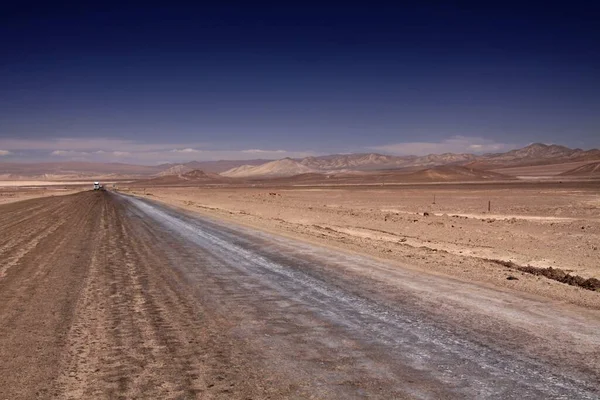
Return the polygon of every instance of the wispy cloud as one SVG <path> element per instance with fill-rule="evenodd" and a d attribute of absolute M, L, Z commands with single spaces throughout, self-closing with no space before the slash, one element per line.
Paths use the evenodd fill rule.
<path fill-rule="evenodd" d="M 273 153 L 287 153 L 287 151 L 285 150 L 273 150 L 253 149 L 247 149 L 240 152 L 245 153 L 254 154 Z"/>
<path fill-rule="evenodd" d="M 450 153 L 479 153 L 500 152 L 509 150 L 513 148 L 518 147 L 513 144 L 496 142 L 492 140 L 479 137 L 458 136 L 454 136 L 437 142 L 403 142 L 371 147 L 371 149 L 376 151 L 400 155 L 420 155 Z"/>
<path fill-rule="evenodd" d="M 195 153 L 199 153 L 202 151 L 197 149 L 191 148 L 185 148 L 183 149 L 175 149 L 171 150 L 171 152 L 176 153 L 182 153 L 186 154 Z"/>
<path fill-rule="evenodd" d="M 108 153 L 115 151 L 142 152 L 155 151 L 163 151 L 181 148 L 196 148 L 204 146 L 200 143 L 151 143 L 125 139 L 105 138 L 50 138 L 46 139 L 0 139 L 0 144 L 4 150 L 40 150 L 53 151 L 57 149 L 68 151 L 78 151 L 91 152 L 104 151 Z"/>
<path fill-rule="evenodd" d="M 287 157 L 297 158 L 316 154 L 309 151 L 290 151 L 279 149 L 225 149 L 212 147 L 208 144 L 196 143 L 151 143 L 108 138 L 53 138 L 51 139 L 0 139 L 0 145 L 8 155 L 13 151 L 17 151 L 24 160 L 37 161 L 50 159 L 81 160 L 100 162 L 122 162 L 146 164 L 156 164 L 160 162 L 183 162 L 195 160 L 205 161 L 227 159 L 236 159 L 240 160 L 257 158 L 276 159 Z"/>
<path fill-rule="evenodd" d="M 76 157 L 90 155 L 90 153 L 88 152 L 69 150 L 55 150 L 50 153 L 52 156 L 69 157 Z"/>
<path fill-rule="evenodd" d="M 13 154 L 10 151 L 6 150 L 0 150 L 0 156 L 5 156 Z"/>

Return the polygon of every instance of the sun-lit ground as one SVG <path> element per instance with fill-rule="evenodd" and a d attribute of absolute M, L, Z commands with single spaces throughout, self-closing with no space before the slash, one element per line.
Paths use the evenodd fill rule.
<path fill-rule="evenodd" d="M 510 261 L 522 266 L 553 267 L 575 275 L 600 278 L 600 195 L 598 183 L 540 184 L 429 185 L 420 187 L 342 187 L 319 188 L 311 187 L 248 188 L 180 187 L 176 188 L 154 187 L 145 188 L 146 197 L 192 210 L 234 220 L 265 229 L 307 238 L 329 245 L 346 247 L 433 271 L 514 287 L 537 293 L 556 292 L 558 297 L 563 296 L 564 285 L 517 273 L 519 280 L 506 280 L 514 272 L 499 264 L 492 265 L 487 260 Z M 143 190 L 122 188 L 124 192 L 143 195 Z"/>
<path fill-rule="evenodd" d="M 85 189 L 81 186 L 77 186 L 65 185 L 64 183 L 60 184 L 44 186 L 33 186 L 29 183 L 26 185 L 2 185 L 6 182 L 0 182 L 0 204 L 5 204 L 33 198 L 41 197 L 65 195 L 75 193 Z"/>

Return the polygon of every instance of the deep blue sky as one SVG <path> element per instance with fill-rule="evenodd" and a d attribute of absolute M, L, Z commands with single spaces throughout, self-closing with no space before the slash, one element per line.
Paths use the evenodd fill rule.
<path fill-rule="evenodd" d="M 494 7 L 481 2 L 459 6 L 420 2 L 407 6 L 360 3 L 299 3 L 275 2 L 269 4 L 177 6 L 175 1 L 162 6 L 110 4 L 65 6 L 48 3 L 5 6 L 0 15 L 0 121 L 0 160 L 78 158 L 155 162 L 184 159 L 281 157 L 315 153 L 373 151 L 403 153 L 503 150 L 537 141 L 587 148 L 600 146 L 600 8 L 592 3 L 567 2 L 559 6 L 502 3 Z"/>

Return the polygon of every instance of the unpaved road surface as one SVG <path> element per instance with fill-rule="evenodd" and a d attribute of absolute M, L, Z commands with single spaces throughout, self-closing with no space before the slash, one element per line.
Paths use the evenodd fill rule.
<path fill-rule="evenodd" d="M 369 258 L 335 251 L 186 214 L 147 201 L 107 192 L 85 192 L 75 195 L 26 201 L 0 206 L 0 399 L 63 398 L 218 398 L 251 399 L 274 398 L 490 398 L 591 399 L 600 398 L 600 315 L 596 312 L 535 297 L 397 268 Z"/>

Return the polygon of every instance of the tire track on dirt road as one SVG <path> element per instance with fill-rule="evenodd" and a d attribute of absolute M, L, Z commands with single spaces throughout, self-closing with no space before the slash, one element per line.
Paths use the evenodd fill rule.
<path fill-rule="evenodd" d="M 2 226 L 2 232 L 0 235 L 0 257 L 6 257 L 8 252 L 22 249 L 21 244 L 27 244 L 31 242 L 33 237 L 44 234 L 46 230 L 61 223 L 60 216 L 65 214 L 66 208 L 63 202 L 55 204 L 40 205 L 36 207 L 32 205 L 32 209 L 25 216 L 15 215 L 9 211 L 7 214 L 12 218 L 6 218 L 0 222 L 0 226 Z"/>
<path fill-rule="evenodd" d="M 285 385 L 267 383 L 254 369 L 242 342 L 227 336 L 227 318 L 210 315 L 193 295 L 184 278 L 169 264 L 158 238 L 140 221 L 132 223 L 122 205 L 105 192 L 86 192 L 60 199 L 42 199 L 10 206 L 35 210 L 37 215 L 0 229 L 0 237 L 15 235 L 22 237 L 0 259 L 4 264 L 8 254 L 25 251 L 0 282 L 0 398 L 20 399 L 43 398 L 227 398 L 289 397 Z"/>
<path fill-rule="evenodd" d="M 240 344 L 227 339 L 222 325 L 207 315 L 201 304 L 189 295 L 189 290 L 161 252 L 159 243 L 148 228 L 130 222 L 122 205 L 114 201 L 106 204 L 98 230 L 99 241 L 69 335 L 68 345 L 69 353 L 63 360 L 63 371 L 55 386 L 56 393 L 65 398 L 245 398 L 271 392 L 258 383 L 260 379 L 254 375 Z M 281 391 L 272 388 L 273 393 L 283 396 Z"/>
<path fill-rule="evenodd" d="M 9 268 L 18 262 L 19 258 L 30 251 L 45 237 L 51 234 L 66 221 L 65 216 L 70 214 L 73 209 L 84 208 L 83 199 L 77 197 L 66 199 L 58 198 L 54 201 L 47 201 L 47 199 L 34 199 L 3 207 L 8 209 L 2 214 L 5 218 L 0 220 L 0 258 L 3 262 L 0 266 L 0 278 L 4 276 Z"/>
<path fill-rule="evenodd" d="M 376 397 L 485 398 L 597 398 L 599 394 L 593 383 L 598 380 L 600 366 L 597 361 L 600 321 L 598 313 L 578 309 L 582 316 L 530 297 L 391 267 L 364 257 L 347 255 L 239 227 L 233 227 L 170 209 L 152 202 L 130 198 L 130 211 L 141 219 L 152 221 L 154 232 L 163 231 L 165 242 L 174 237 L 165 250 L 172 259 L 171 264 L 202 289 L 198 297 L 235 321 L 242 336 L 253 343 L 253 348 L 260 349 L 267 362 L 310 389 L 302 394 L 330 398 L 361 397 L 361 393 Z M 204 262 L 189 263 L 179 257 L 187 242 Z"/>
<path fill-rule="evenodd" d="M 598 398 L 600 393 L 594 384 L 600 375 L 598 352 L 600 319 L 595 313 L 563 314 L 561 306 L 486 288 L 406 271 L 370 259 L 323 249 L 282 238 L 187 215 L 165 207 L 108 192 L 91 192 L 10 204 L 8 225 L 0 225 L 0 239 L 19 236 L 0 256 L 0 264 L 25 249 L 0 282 L 0 399 L 63 398 L 173 398 L 233 399 L 282 398 Z M 23 219 L 30 207 L 37 218 Z"/>
<path fill-rule="evenodd" d="M 57 372 L 57 361 L 61 356 L 83 278 L 86 274 L 89 261 L 88 246 L 93 246 L 93 229 L 88 229 L 95 224 L 95 215 L 92 211 L 100 199 L 86 195 L 64 197 L 66 202 L 56 209 L 52 199 L 46 199 L 49 211 L 58 226 L 52 234 L 41 237 L 37 244 L 28 248 L 0 281 L 0 373 L 0 398 L 41 398 L 50 397 L 50 384 Z M 70 206 L 69 211 L 58 216 L 52 212 L 58 208 Z M 43 231 L 48 221 L 41 224 L 34 218 L 28 223 L 35 225 Z M 12 234 L 1 226 L 2 235 Z M 40 204 L 24 202 L 23 207 Z M 2 265 L 7 261 L 3 256 Z M 14 207 L 17 203 L 9 205 Z"/>

